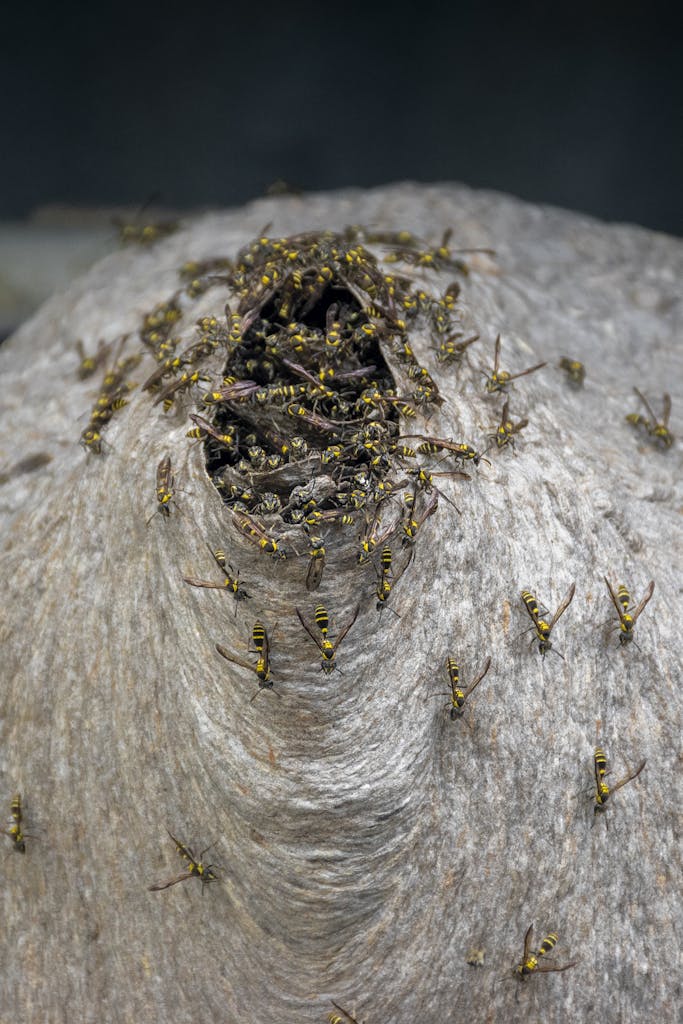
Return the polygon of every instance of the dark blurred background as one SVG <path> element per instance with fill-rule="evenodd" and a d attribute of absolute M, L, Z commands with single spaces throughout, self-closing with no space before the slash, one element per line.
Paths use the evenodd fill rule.
<path fill-rule="evenodd" d="M 681 119 L 681 30 L 676 7 L 630 9 L 621 4 L 562 5 L 526 4 L 497 12 L 483 7 L 442 3 L 345 4 L 263 3 L 190 5 L 153 12 L 111 4 L 34 9 L 34 16 L 4 11 L 1 43 L 4 110 L 0 130 L 0 220 L 22 218 L 46 203 L 141 206 L 152 194 L 170 208 L 236 205 L 263 192 L 275 179 L 283 179 L 306 190 L 375 185 L 401 179 L 458 181 L 674 233 L 683 230 Z"/>

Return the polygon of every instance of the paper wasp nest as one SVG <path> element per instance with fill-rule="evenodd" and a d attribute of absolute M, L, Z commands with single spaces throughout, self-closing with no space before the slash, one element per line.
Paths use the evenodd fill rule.
<path fill-rule="evenodd" d="M 0 477 L 5 592 L 0 793 L 8 817 L 0 1010 L 15 1019 L 325 1022 L 329 1016 L 366 1022 L 673 1019 L 680 997 L 675 951 L 680 860 L 672 826 L 680 717 L 680 450 L 679 241 L 459 187 L 403 185 L 367 192 L 265 199 L 239 211 L 208 215 L 109 257 L 52 300 L 2 347 L 3 416 Z"/>

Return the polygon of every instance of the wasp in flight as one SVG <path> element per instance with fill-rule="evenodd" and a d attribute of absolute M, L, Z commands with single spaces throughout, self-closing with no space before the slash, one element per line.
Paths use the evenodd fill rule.
<path fill-rule="evenodd" d="M 521 597 L 525 607 L 533 623 L 536 635 L 532 639 L 532 643 L 538 640 L 539 653 L 544 657 L 546 653 L 552 649 L 552 644 L 550 638 L 552 630 L 573 599 L 575 592 L 575 584 L 574 582 L 549 623 L 542 618 L 535 598 L 529 591 L 521 591 Z M 563 657 L 559 652 L 554 651 L 558 656 Z"/>
<path fill-rule="evenodd" d="M 137 244 L 143 246 L 151 246 L 160 240 L 179 230 L 180 222 L 170 220 L 144 223 L 128 222 L 119 217 L 113 217 L 112 222 L 117 227 L 119 234 L 119 241 L 123 245 Z"/>
<path fill-rule="evenodd" d="M 235 613 L 238 601 L 249 599 L 250 595 L 242 588 L 239 578 L 239 574 L 231 575 L 234 571 L 230 565 L 226 562 L 224 552 L 219 550 L 215 551 L 206 545 L 215 561 L 224 574 L 223 582 L 211 581 L 191 577 L 183 576 L 183 581 L 194 587 L 212 589 L 224 589 L 233 594 L 236 603 Z"/>
<path fill-rule="evenodd" d="M 303 627 L 319 649 L 322 656 L 321 671 L 329 674 L 335 670 L 341 671 L 335 663 L 336 652 L 339 646 L 355 622 L 361 606 L 357 605 L 352 617 L 346 626 L 341 630 L 334 643 L 328 639 L 329 621 L 328 613 L 324 605 L 320 604 L 315 607 L 315 622 L 320 634 L 316 634 L 307 623 L 298 607 L 296 609 L 297 615 Z"/>
<path fill-rule="evenodd" d="M 620 644 L 623 646 L 633 641 L 633 630 L 637 620 L 652 596 L 655 587 L 654 580 L 650 582 L 642 599 L 635 609 L 629 609 L 631 599 L 628 591 L 624 585 L 619 586 L 616 595 L 608 578 L 604 577 L 607 586 L 618 615 L 620 623 Z"/>
<path fill-rule="evenodd" d="M 225 659 L 255 673 L 259 681 L 259 688 L 250 699 L 251 704 L 263 690 L 271 690 L 277 697 L 281 696 L 273 688 L 273 682 L 270 675 L 269 641 L 267 632 L 262 622 L 258 620 L 253 625 L 251 641 L 253 652 L 258 654 L 256 666 L 235 655 L 220 644 L 215 645 L 218 653 Z"/>
<path fill-rule="evenodd" d="M 559 367 L 565 371 L 571 384 L 578 387 L 582 386 L 585 378 L 585 367 L 580 361 L 571 359 L 567 357 L 562 357 L 559 363 Z"/>
<path fill-rule="evenodd" d="M 430 696 L 450 696 L 451 700 L 450 707 L 450 718 L 454 721 L 462 717 L 467 699 L 488 673 L 492 659 L 488 657 L 482 670 L 464 691 L 460 688 L 459 675 L 459 667 L 452 657 L 447 657 L 447 668 L 451 689 L 450 693 L 443 691 Z"/>
<path fill-rule="evenodd" d="M 213 865 L 203 865 L 201 859 L 210 847 L 206 847 L 197 857 L 190 848 L 178 841 L 167 828 L 168 835 L 175 844 L 177 852 L 187 863 L 187 870 L 171 879 L 149 886 L 149 891 L 160 891 L 192 877 L 198 877 L 202 883 L 202 893 L 205 885 L 217 880 L 219 876 L 213 871 Z"/>
<path fill-rule="evenodd" d="M 626 420 L 637 428 L 644 428 L 652 440 L 660 447 L 665 449 L 673 446 L 674 436 L 668 429 L 668 425 L 671 409 L 671 399 L 668 393 L 663 393 L 662 406 L 662 418 L 658 420 L 644 395 L 634 386 L 634 391 L 647 411 L 649 419 L 638 413 L 631 413 L 626 416 Z"/>
<path fill-rule="evenodd" d="M 606 754 L 602 748 L 596 747 L 594 753 L 594 773 L 595 777 L 594 814 L 604 813 L 607 803 L 612 794 L 629 782 L 637 778 L 645 766 L 647 759 L 643 759 L 634 771 L 629 770 L 627 775 L 611 787 L 605 781 L 605 776 L 610 773 Z"/>
<path fill-rule="evenodd" d="M 529 374 L 545 366 L 546 362 L 539 363 L 521 372 L 514 374 L 499 369 L 500 359 L 501 335 L 499 334 L 496 339 L 494 351 L 494 365 L 493 370 L 490 376 L 483 369 L 482 372 L 486 377 L 486 391 L 490 394 L 501 391 L 505 391 L 508 385 L 514 380 Z"/>
<path fill-rule="evenodd" d="M 561 965 L 556 965 L 549 963 L 541 963 L 541 958 L 547 955 L 556 945 L 558 938 L 557 933 L 549 933 L 542 941 L 536 952 L 532 952 L 531 945 L 531 939 L 533 928 L 533 923 L 527 930 L 524 941 L 524 951 L 522 960 L 515 968 L 516 973 L 523 982 L 532 974 L 555 972 L 562 972 L 576 965 L 576 961 Z"/>

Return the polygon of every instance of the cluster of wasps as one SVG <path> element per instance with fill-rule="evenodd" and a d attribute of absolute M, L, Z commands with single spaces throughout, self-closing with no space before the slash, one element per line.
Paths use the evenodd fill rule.
<path fill-rule="evenodd" d="M 138 353 L 126 356 L 120 354 L 126 340 L 124 336 L 119 346 L 111 367 L 106 371 L 97 397 L 91 409 L 88 423 L 81 433 L 80 442 L 85 450 L 98 454 L 102 452 L 103 440 L 101 432 L 104 425 L 109 422 L 116 412 L 128 404 L 127 396 L 137 384 L 129 379 L 130 372 L 141 362 L 142 355 Z M 80 362 L 78 372 L 80 379 L 84 379 L 91 375 L 107 357 L 111 347 L 101 342 L 95 355 L 86 356 L 81 342 L 78 343 Z"/>

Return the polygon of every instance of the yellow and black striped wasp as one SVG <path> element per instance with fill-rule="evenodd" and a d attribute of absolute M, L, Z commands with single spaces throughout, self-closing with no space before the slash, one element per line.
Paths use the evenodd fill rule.
<path fill-rule="evenodd" d="M 23 854 L 26 852 L 25 842 L 26 838 L 38 838 L 27 833 L 23 832 L 22 825 L 23 815 L 22 810 L 21 795 L 17 793 L 13 798 L 11 804 L 11 814 L 8 827 L 6 833 L 12 841 L 14 851 Z"/>
<path fill-rule="evenodd" d="M 251 644 L 253 645 L 253 652 L 259 654 L 255 665 L 250 663 L 229 651 L 219 643 L 215 645 L 218 653 L 225 659 L 255 673 L 258 679 L 258 689 L 250 699 L 251 704 L 263 690 L 270 690 L 275 696 L 280 697 L 279 693 L 273 689 L 274 684 L 270 676 L 269 640 L 267 632 L 262 622 L 258 619 L 254 624 L 252 630 Z"/>
<path fill-rule="evenodd" d="M 537 602 L 533 595 L 527 591 L 521 591 L 521 597 L 525 607 L 534 625 L 535 635 L 531 642 L 538 641 L 538 651 L 544 657 L 547 652 L 553 649 L 550 637 L 553 628 L 573 599 L 575 592 L 575 582 L 570 588 L 549 623 L 542 618 Z M 558 651 L 553 652 L 564 658 Z"/>
<path fill-rule="evenodd" d="M 176 396 L 180 393 L 187 390 L 200 382 L 205 382 L 210 383 L 210 378 L 201 374 L 199 370 L 195 370 L 191 373 L 185 369 L 182 374 L 163 388 L 156 397 L 153 405 L 163 404 L 166 413 L 172 406 Z"/>
<path fill-rule="evenodd" d="M 579 361 L 566 357 L 562 357 L 559 363 L 559 367 L 564 370 L 571 384 L 579 387 L 583 385 L 586 371 L 584 365 Z"/>
<path fill-rule="evenodd" d="M 557 965 L 545 962 L 541 964 L 540 959 L 552 951 L 558 940 L 557 933 L 549 933 L 542 941 L 536 952 L 532 952 L 531 945 L 531 939 L 533 928 L 533 923 L 526 932 L 524 942 L 524 952 L 521 962 L 516 966 L 515 971 L 520 980 L 526 981 L 530 975 L 535 974 L 555 972 L 562 972 L 576 965 L 576 961 L 561 965 Z"/>
<path fill-rule="evenodd" d="M 486 378 L 486 392 L 490 394 L 505 390 L 510 383 L 514 380 L 529 374 L 538 370 L 546 365 L 545 361 L 518 373 L 512 374 L 506 371 L 499 369 L 500 362 L 501 334 L 497 335 L 494 350 L 494 364 L 492 373 L 490 375 L 484 370 L 481 371 Z"/>
<path fill-rule="evenodd" d="M 219 431 L 210 423 L 198 414 L 190 413 L 189 417 L 196 426 L 185 435 L 198 440 L 202 440 L 209 436 L 213 437 L 219 443 L 227 447 L 234 447 L 236 439 L 235 433 L 226 434 Z"/>
<path fill-rule="evenodd" d="M 276 540 L 268 535 L 263 528 L 250 516 L 244 512 L 233 512 L 233 520 L 237 529 L 263 552 L 275 558 L 285 559 L 286 555 Z"/>
<path fill-rule="evenodd" d="M 387 607 L 387 602 L 391 594 L 394 581 L 392 570 L 392 552 L 389 544 L 384 544 L 380 556 L 380 570 L 378 574 L 376 589 L 377 602 L 376 606 L 377 610 L 381 612 L 382 608 Z M 400 618 L 394 610 L 390 609 L 396 616 Z"/>
<path fill-rule="evenodd" d="M 200 588 L 226 590 L 232 594 L 235 600 L 235 614 L 237 609 L 237 602 L 251 598 L 241 585 L 239 578 L 239 574 L 231 575 L 234 571 L 226 561 L 224 552 L 219 549 L 214 551 L 208 544 L 207 547 L 216 563 L 225 575 L 222 582 L 210 581 L 193 577 L 183 576 L 183 581 L 194 587 Z"/>
<path fill-rule="evenodd" d="M 430 473 L 423 468 L 407 471 L 412 479 L 416 488 L 422 491 L 427 495 L 431 495 L 434 491 L 445 501 L 459 514 L 462 513 L 455 503 L 434 483 L 434 477 L 446 477 L 464 479 L 468 480 L 470 476 L 458 470 L 445 472 Z"/>
<path fill-rule="evenodd" d="M 357 605 L 352 617 L 346 626 L 340 631 L 335 642 L 330 641 L 328 637 L 329 625 L 329 619 L 327 611 L 324 605 L 320 604 L 315 607 L 315 623 L 318 628 L 320 635 L 314 632 L 307 623 L 298 607 L 296 609 L 297 615 L 303 627 L 319 649 L 322 656 L 321 671 L 329 674 L 335 670 L 341 671 L 335 663 L 336 652 L 339 646 L 355 622 L 361 606 Z"/>
<path fill-rule="evenodd" d="M 448 695 L 451 699 L 450 704 L 445 706 L 450 708 L 450 718 L 454 721 L 463 716 L 466 702 L 469 696 L 484 678 L 488 672 L 491 664 L 491 658 L 488 657 L 480 673 L 465 690 L 460 689 L 459 672 L 459 667 L 453 658 L 448 657 L 446 663 L 451 688 L 450 693 L 444 691 L 430 695 L 431 697 Z"/>
<path fill-rule="evenodd" d="M 419 434 L 411 435 L 403 434 L 400 438 L 416 438 L 422 442 L 417 446 L 416 451 L 422 454 L 433 455 L 445 452 L 464 462 L 471 462 L 477 467 L 482 460 L 490 465 L 490 461 L 468 444 L 442 438 Z M 463 479 L 469 479 L 465 474 L 461 474 Z M 454 474 L 434 474 L 437 475 L 458 475 Z"/>
<path fill-rule="evenodd" d="M 605 782 L 605 778 L 610 772 L 606 755 L 602 748 L 596 747 L 594 751 L 594 770 L 595 782 L 594 805 L 594 815 L 602 813 L 606 810 L 606 805 L 612 794 L 637 777 L 646 765 L 646 759 L 642 760 L 636 769 L 632 771 L 629 769 L 628 774 L 611 787 Z"/>
<path fill-rule="evenodd" d="M 371 557 L 376 547 L 386 541 L 396 529 L 396 523 L 392 517 L 387 514 L 384 518 L 384 526 L 380 514 L 381 502 L 375 509 L 373 517 L 366 522 L 366 528 L 361 538 L 357 559 L 359 565 L 365 564 Z"/>
<path fill-rule="evenodd" d="M 220 877 L 213 870 L 213 865 L 203 865 L 201 858 L 214 844 L 207 847 L 196 857 L 192 849 L 179 841 L 166 829 L 170 838 L 174 843 L 179 854 L 187 863 L 187 870 L 171 879 L 149 886 L 148 891 L 160 891 L 192 877 L 198 877 L 202 884 L 202 894 L 206 885 L 216 880 Z"/>
<path fill-rule="evenodd" d="M 340 1017 L 337 1013 L 333 1012 L 328 1015 L 328 1024 L 344 1024 L 345 1021 L 349 1021 L 352 1024 L 360 1024 L 356 1017 L 353 1016 L 332 999 L 330 1001 L 337 1011 L 345 1016 Z"/>
<path fill-rule="evenodd" d="M 202 394 L 202 402 L 207 407 L 226 402 L 244 402 L 257 393 L 261 387 L 257 382 L 250 379 L 242 379 L 238 380 L 231 378 L 229 383 L 208 390 Z"/>
<path fill-rule="evenodd" d="M 673 434 L 668 430 L 668 424 L 671 411 L 671 399 L 668 393 L 663 393 L 662 404 L 662 418 L 658 420 L 644 395 L 640 392 L 638 388 L 634 387 L 634 391 L 647 411 L 649 419 L 641 414 L 635 413 L 627 414 L 626 420 L 637 428 L 643 428 L 657 446 L 666 449 L 672 446 L 675 439 Z"/>
<path fill-rule="evenodd" d="M 616 595 L 608 578 L 604 578 L 619 618 L 620 624 L 620 634 L 619 639 L 622 646 L 632 642 L 640 649 L 634 640 L 633 630 L 637 620 L 652 596 L 655 588 L 654 579 L 650 582 L 640 603 L 633 609 L 629 609 L 631 599 L 628 591 L 624 585 L 619 586 Z"/>
<path fill-rule="evenodd" d="M 488 435 L 492 442 L 494 441 L 499 449 L 504 447 L 509 444 L 513 451 L 515 446 L 514 435 L 523 430 L 528 424 L 528 419 L 523 419 L 514 424 L 509 418 L 509 398 L 506 397 L 501 416 L 500 423 L 495 432 Z"/>
<path fill-rule="evenodd" d="M 404 503 L 409 512 L 403 523 L 403 532 L 402 543 L 404 547 L 415 544 L 419 530 L 424 523 L 438 508 L 438 494 L 435 490 L 429 495 L 421 511 L 417 513 L 415 509 L 417 496 L 417 486 L 412 493 L 404 494 Z"/>
<path fill-rule="evenodd" d="M 157 509 L 147 521 L 147 526 L 158 513 L 166 517 L 170 517 L 170 508 L 171 502 L 178 507 L 175 501 L 175 488 L 174 490 L 175 479 L 172 468 L 171 459 L 169 455 L 165 455 L 158 464 L 156 472 L 156 487 Z"/>

